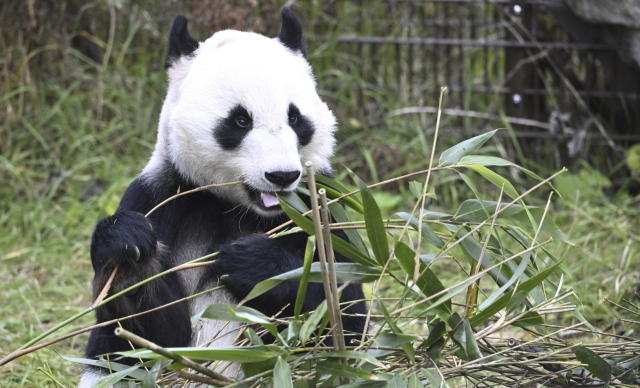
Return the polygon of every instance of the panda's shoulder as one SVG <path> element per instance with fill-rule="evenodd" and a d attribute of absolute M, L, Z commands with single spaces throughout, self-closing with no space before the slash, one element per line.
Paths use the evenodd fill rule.
<path fill-rule="evenodd" d="M 165 200 L 179 193 L 193 189 L 196 186 L 183 179 L 175 169 L 170 166 L 164 166 L 152 171 L 144 171 L 130 184 L 122 198 L 118 210 L 126 210 L 146 213 Z"/>

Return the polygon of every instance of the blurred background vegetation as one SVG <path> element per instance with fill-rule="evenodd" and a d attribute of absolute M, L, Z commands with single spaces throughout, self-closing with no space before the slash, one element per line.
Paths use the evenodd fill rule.
<path fill-rule="evenodd" d="M 6 355 L 35 335 L 91 304 L 90 282 L 93 274 L 89 257 L 89 239 L 97 220 L 113 213 L 126 187 L 143 168 L 155 144 L 157 120 L 167 85 L 163 65 L 167 34 L 174 16 L 181 13 L 188 17 L 191 35 L 201 41 L 220 29 L 231 28 L 277 36 L 282 5 L 290 6 L 302 21 L 320 93 L 339 117 L 339 144 L 334 161 L 338 180 L 346 183 L 346 165 L 369 184 L 428 167 L 440 85 L 449 86 L 437 152 L 470 136 L 496 128 L 505 128 L 483 149 L 489 154 L 513 160 L 545 177 L 565 166 L 571 171 L 553 181 L 563 196 L 554 203 L 556 222 L 580 249 L 567 250 L 564 268 L 582 301 L 586 318 L 601 330 L 636 335 L 633 325 L 616 321 L 626 314 L 605 301 L 633 297 L 640 276 L 639 261 L 638 162 L 636 100 L 625 88 L 636 81 L 614 80 L 635 69 L 621 61 L 613 72 L 598 53 L 565 32 L 553 13 L 525 0 L 519 14 L 508 1 L 488 2 L 332 1 L 217 0 L 42 1 L 38 0 L 5 0 L 0 6 L 0 289 L 0 355 Z M 52 383 L 47 374 L 71 387 L 78 369 L 55 354 L 81 355 L 87 336 L 80 336 L 2 367 L 0 386 L 44 386 Z M 429 204 L 433 210 L 454 208 L 472 196 L 458 174 L 434 174 L 435 199 Z M 374 192 L 386 214 L 410 208 L 415 200 L 406 184 L 398 183 Z M 515 49 L 512 45 L 535 25 L 534 38 L 565 45 L 556 50 L 532 44 Z M 496 200 L 499 191 L 479 179 L 475 182 L 486 199 Z M 512 170 L 513 181 L 525 187 L 528 177 Z M 513 42 L 500 45 L 463 45 L 465 41 Z M 571 89 L 588 91 L 581 103 Z M 545 204 L 546 198 L 531 198 L 530 203 Z M 87 317 L 76 324 L 88 325 L 93 318 Z"/>

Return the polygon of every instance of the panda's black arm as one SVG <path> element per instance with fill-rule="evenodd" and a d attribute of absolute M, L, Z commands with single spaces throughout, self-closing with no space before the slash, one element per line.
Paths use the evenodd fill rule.
<path fill-rule="evenodd" d="M 273 239 L 263 235 L 252 235 L 238 240 L 231 244 L 222 246 L 215 266 L 211 268 L 210 276 L 222 277 L 222 282 L 227 290 L 238 300 L 245 298 L 257 283 L 272 277 L 302 267 L 307 237 L 306 233 L 297 233 Z M 289 305 L 285 309 L 282 316 L 292 316 L 300 282 L 286 281 L 269 291 L 247 302 L 247 306 L 257 309 L 266 315 L 271 316 L 279 312 L 283 307 Z M 309 283 L 303 305 L 303 312 L 314 310 L 325 299 L 323 285 L 319 283 Z M 341 303 L 364 299 L 362 288 L 360 284 L 351 284 L 342 291 Z M 343 316 L 343 325 L 346 331 L 362 333 L 364 329 L 364 317 Z M 348 314 L 366 314 L 366 304 L 363 302 L 355 304 L 345 311 Z M 350 260 L 336 252 L 336 260 L 340 262 L 350 262 Z"/>
<path fill-rule="evenodd" d="M 160 227 L 144 216 L 144 212 L 152 207 L 153 203 L 147 199 L 152 197 L 144 195 L 145 188 L 138 178 L 127 190 L 116 213 L 99 221 L 93 234 L 91 246 L 91 258 L 95 274 L 93 283 L 94 297 L 102 290 L 115 266 L 119 266 L 108 294 L 112 295 L 136 283 L 167 269 L 171 264 L 167 262 L 166 249 L 159 243 L 157 231 Z M 140 336 L 165 347 L 186 346 L 192 336 L 187 303 L 179 303 L 172 306 L 134 318 L 125 320 L 120 323 L 124 328 Z M 146 284 L 133 291 L 110 302 L 95 311 L 98 323 L 146 311 L 174 301 L 185 296 L 177 274 L 170 274 Z M 113 335 L 116 325 L 95 330 L 91 333 L 86 352 L 88 357 L 95 357 L 102 354 L 132 349 L 128 343 Z"/>

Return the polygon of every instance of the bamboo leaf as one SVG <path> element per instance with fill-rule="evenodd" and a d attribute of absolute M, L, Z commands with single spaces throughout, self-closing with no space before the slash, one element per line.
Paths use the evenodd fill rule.
<path fill-rule="evenodd" d="M 467 165 L 463 167 L 465 167 L 472 170 L 477 172 L 485 178 L 491 182 L 499 188 L 502 188 L 504 184 L 504 192 L 512 198 L 515 199 L 519 196 L 517 192 L 513 186 L 509 181 L 498 174 L 490 170 L 485 167 L 477 165 Z"/>
<path fill-rule="evenodd" d="M 285 201 L 296 210 L 301 213 L 305 213 L 309 210 L 307 206 L 301 198 L 294 192 L 284 192 L 278 194 L 278 198 L 283 198 L 281 199 Z"/>
<path fill-rule="evenodd" d="M 106 361 L 96 360 L 84 358 L 75 358 L 63 356 L 61 354 L 61 357 L 68 361 L 81 364 L 95 366 L 100 368 L 109 369 L 116 371 L 122 371 L 126 369 L 130 369 L 130 366 L 123 364 L 111 361 L 107 362 Z M 138 379 L 144 379 L 147 373 L 143 370 L 137 369 L 139 370 L 133 370 L 127 374 L 132 377 Z M 138 367 L 147 366 L 145 365 L 138 365 Z"/>
<path fill-rule="evenodd" d="M 329 187 L 334 188 L 341 193 L 345 194 L 350 192 L 351 191 L 340 183 L 330 178 L 320 175 L 316 174 L 315 177 L 317 182 L 320 182 L 325 185 Z M 362 207 L 362 203 L 358 200 L 359 199 L 355 196 L 354 196 L 348 198 L 351 198 L 357 203 Z"/>
<path fill-rule="evenodd" d="M 522 317 L 513 323 L 514 326 L 523 327 L 543 325 L 545 322 L 542 316 L 536 312 L 531 311 L 528 312 Z"/>
<path fill-rule="evenodd" d="M 493 215 L 497 209 L 497 202 L 493 201 L 481 201 L 472 199 L 465 201 L 460 205 L 453 218 L 453 220 L 464 222 L 481 222 L 488 219 L 487 214 Z M 514 204 L 507 207 L 508 203 L 501 203 L 498 219 L 509 217 L 518 222 L 533 227 L 528 215 L 527 210 L 534 220 L 535 224 L 539 225 L 544 213 L 544 209 L 532 206 L 526 206 L 526 210 L 522 205 Z M 547 214 L 542 225 L 542 231 L 550 234 L 564 242 L 570 243 L 553 220 L 551 216 Z"/>
<path fill-rule="evenodd" d="M 372 364 L 376 364 L 378 361 L 375 357 L 370 354 L 361 351 L 349 350 L 344 350 L 342 351 L 332 351 L 320 354 L 324 357 L 331 358 L 340 358 L 359 359 L 364 360 Z"/>
<path fill-rule="evenodd" d="M 478 190 L 472 180 L 465 174 L 461 172 L 456 170 L 460 176 L 467 185 L 472 191 L 476 197 L 479 204 L 484 212 L 486 219 L 490 218 L 492 214 L 488 210 L 485 206 L 483 201 L 480 195 Z M 464 206 L 464 201 L 463 204 Z"/>
<path fill-rule="evenodd" d="M 384 266 L 389 259 L 390 255 L 386 231 L 384 227 L 384 223 L 378 206 L 372 194 L 365 184 L 357 176 L 353 175 L 356 182 L 359 187 L 364 209 L 365 223 L 367 234 L 375 257 L 380 265 Z"/>
<path fill-rule="evenodd" d="M 316 368 L 317 372 L 321 374 L 327 374 L 333 376 L 343 377 L 356 379 L 367 380 L 377 380 L 378 378 L 376 375 L 361 369 L 351 366 L 329 361 L 324 361 L 319 363 Z"/>
<path fill-rule="evenodd" d="M 502 158 L 490 156 L 478 155 L 469 155 L 464 157 L 456 164 L 457 166 L 474 165 L 478 165 L 486 167 L 495 166 L 506 166 L 513 167 L 517 168 L 523 172 L 527 175 L 539 181 L 543 181 L 543 178 L 529 170 L 523 167 Z M 549 186 L 562 198 L 560 192 L 549 182 Z"/>
<path fill-rule="evenodd" d="M 336 272 L 336 276 L 338 283 L 344 283 L 348 281 L 356 283 L 366 283 L 378 279 L 381 273 L 379 268 L 367 266 L 355 263 L 347 263 L 339 262 L 334 264 Z M 280 282 L 285 280 L 300 281 L 303 275 L 303 268 L 299 268 L 271 278 Z M 320 263 L 314 261 L 311 265 L 308 282 L 321 283 L 322 279 Z"/>
<path fill-rule="evenodd" d="M 299 212 L 291 205 L 289 205 L 284 197 L 278 197 L 280 203 L 282 208 L 292 221 L 309 235 L 315 235 L 315 230 L 312 221 L 304 216 Z"/>
<path fill-rule="evenodd" d="M 276 363 L 274 370 L 274 374 L 273 381 L 275 387 L 289 388 L 293 388 L 293 385 L 291 371 L 289 364 L 282 357 L 278 357 Z"/>
<path fill-rule="evenodd" d="M 279 340 L 282 344 L 286 346 L 287 342 L 281 336 L 279 332 L 275 326 L 269 322 L 267 317 L 260 313 L 255 314 L 255 310 L 247 308 L 243 310 L 243 306 L 232 308 L 232 305 L 227 305 L 227 310 L 230 315 L 237 319 L 242 320 L 247 323 L 255 323 L 259 324 L 265 328 L 272 336 Z M 206 315 L 206 311 L 204 315 L 202 316 Z"/>
<path fill-rule="evenodd" d="M 378 301 L 379 307 L 383 314 L 386 322 L 389 326 L 394 334 L 399 335 L 403 334 L 402 330 L 398 327 L 392 319 L 386 307 L 383 303 L 378 297 L 377 295 L 374 295 L 377 301 Z M 401 345 L 407 355 L 411 361 L 411 362 L 415 362 L 415 351 L 411 343 L 404 343 Z"/>
<path fill-rule="evenodd" d="M 511 297 L 511 293 L 507 293 L 487 307 L 475 316 L 469 319 L 471 326 L 475 327 L 484 323 L 488 319 L 498 312 L 506 307 Z M 562 261 L 561 261 L 537 274 L 526 281 L 521 283 L 518 287 L 518 290 L 525 292 L 530 292 L 547 278 L 554 270 L 558 268 Z"/>
<path fill-rule="evenodd" d="M 163 370 L 171 364 L 172 360 L 157 360 L 153 365 L 153 366 L 149 372 L 145 377 L 142 382 L 143 384 L 143 388 L 156 388 L 156 382 Z"/>
<path fill-rule="evenodd" d="M 412 181 L 410 182 L 409 183 L 409 188 L 412 194 L 419 200 L 421 199 L 422 193 L 422 183 L 418 181 Z"/>
<path fill-rule="evenodd" d="M 569 240 L 555 223 L 552 219 L 548 213 L 544 219 L 541 229 L 544 232 L 551 234 L 556 238 L 568 244 L 572 244 Z M 515 214 L 510 217 L 524 224 L 530 225 L 535 228 L 532 224 L 528 214 L 525 212 Z M 544 213 L 544 209 L 540 208 L 535 208 L 529 211 L 529 212 L 537 226 L 540 222 Z"/>
<path fill-rule="evenodd" d="M 209 305 L 202 313 L 200 317 L 204 318 L 225 321 L 248 323 L 253 323 L 268 322 L 268 318 L 257 310 L 244 306 L 239 306 L 219 303 Z M 238 315 L 237 313 L 246 313 L 250 318 Z M 260 322 L 256 322 L 256 320 L 260 320 Z M 236 314 L 232 313 L 234 310 Z"/>
<path fill-rule="evenodd" d="M 429 369 L 421 368 L 422 373 L 427 379 L 431 385 L 432 388 L 448 388 L 448 386 L 440 374 L 436 369 Z"/>
<path fill-rule="evenodd" d="M 297 319 L 289 320 L 289 325 L 280 335 L 285 339 L 286 343 L 291 344 L 295 343 L 298 338 L 299 332 L 302 325 L 302 321 Z"/>
<path fill-rule="evenodd" d="M 246 300 L 250 300 L 255 298 L 267 292 L 275 287 L 280 284 L 283 280 L 269 278 L 257 284 L 252 290 L 245 298 Z"/>
<path fill-rule="evenodd" d="M 506 308 L 507 314 L 509 314 L 515 310 L 523 304 L 521 303 L 525 300 L 528 293 L 524 291 L 520 290 L 517 290 L 513 295 L 509 301 Z"/>
<path fill-rule="evenodd" d="M 140 367 L 136 365 L 121 371 L 114 373 L 108 375 L 100 378 L 92 385 L 92 388 L 107 388 L 117 383 L 123 379 L 131 372 L 132 372 Z"/>
<path fill-rule="evenodd" d="M 341 254 L 358 263 L 365 265 L 378 265 L 368 257 L 363 254 L 357 249 L 336 235 L 332 234 L 331 236 L 334 249 Z M 303 216 L 289 205 L 283 200 L 280 200 L 281 205 L 286 214 L 290 217 L 293 222 L 309 235 L 315 235 L 315 229 L 311 220 Z"/>
<path fill-rule="evenodd" d="M 369 253 L 357 229 L 344 229 L 343 231 L 347 236 L 349 240 L 360 252 L 369 257 Z M 347 215 L 344 208 L 338 203 L 334 203 L 329 205 L 329 209 L 331 213 L 337 222 L 344 223 L 349 222 L 350 220 Z"/>
<path fill-rule="evenodd" d="M 253 345 L 264 345 L 264 344 L 262 340 L 257 334 L 253 328 L 249 327 L 247 327 L 244 332 L 245 337 L 250 340 Z"/>
<path fill-rule="evenodd" d="M 407 388 L 423 388 L 423 386 L 418 377 L 417 373 L 413 373 L 409 378 Z"/>
<path fill-rule="evenodd" d="M 463 222 L 481 222 L 490 218 L 491 218 L 496 211 L 498 203 L 495 201 L 490 201 L 484 200 L 481 202 L 476 199 L 470 199 L 463 202 L 458 208 L 452 220 Z M 524 212 L 524 208 L 517 204 L 509 205 L 503 201 L 500 205 L 500 212 L 497 217 L 498 219 L 512 216 L 519 213 Z M 538 208 L 529 205 L 530 210 Z"/>
<path fill-rule="evenodd" d="M 193 360 L 202 362 L 216 360 L 242 363 L 263 361 L 279 355 L 282 351 L 281 347 L 273 345 L 258 346 L 254 346 L 234 347 L 236 346 L 222 347 L 210 347 L 206 348 L 200 347 L 166 348 L 170 351 L 176 354 L 184 356 Z M 148 359 L 167 359 L 163 356 L 146 349 L 128 351 L 115 353 L 126 357 Z"/>
<path fill-rule="evenodd" d="M 393 347 L 404 344 L 409 344 L 419 338 L 415 335 L 409 334 L 400 334 L 384 332 L 377 335 L 376 338 L 376 343 L 381 346 L 386 347 Z"/>
<path fill-rule="evenodd" d="M 437 318 L 431 323 L 431 329 L 430 329 L 428 338 L 424 342 L 420 347 L 429 349 L 432 345 L 446 334 L 446 326 L 445 322 Z"/>
<path fill-rule="evenodd" d="M 467 235 L 466 230 L 460 232 L 459 229 L 463 226 L 459 226 L 450 224 L 444 224 L 445 227 L 454 234 L 458 233 L 458 237 L 461 241 L 459 245 L 462 249 L 463 253 L 468 257 L 470 261 L 473 260 L 479 263 L 483 269 L 487 268 L 494 264 L 494 260 L 487 250 L 481 258 L 481 254 L 483 250 L 482 245 L 472 236 L 461 238 Z M 512 276 L 513 272 L 510 268 L 516 266 L 512 263 L 508 263 L 506 265 L 490 270 L 489 273 L 499 285 L 505 284 Z"/>
<path fill-rule="evenodd" d="M 361 265 L 368 266 L 377 266 L 379 265 L 370 258 L 362 253 L 356 248 L 348 243 L 344 240 L 334 234 L 331 234 L 332 241 L 334 250 L 338 252 L 357 263 Z"/>
<path fill-rule="evenodd" d="M 443 249 L 445 242 L 439 237 L 431 230 L 427 224 L 423 223 L 422 228 L 422 235 L 425 239 L 438 248 Z M 419 220 L 415 217 L 411 217 L 409 224 L 416 230 L 418 230 Z M 409 220 L 410 215 L 404 212 L 400 212 L 395 214 L 402 218 L 405 222 Z M 446 219 L 451 215 L 445 215 Z M 429 219 L 425 217 L 424 219 Z"/>
<path fill-rule="evenodd" d="M 420 272 L 416 284 L 418 286 L 425 296 L 429 297 L 445 289 L 435 273 L 430 269 L 421 261 L 420 266 Z M 404 243 L 396 240 L 395 249 L 395 255 L 400 265 L 408 276 L 409 279 L 413 279 L 415 268 L 415 260 L 416 252 Z M 451 303 L 447 302 L 440 306 L 440 310 L 448 314 L 451 314 Z"/>
<path fill-rule="evenodd" d="M 583 346 L 577 346 L 571 349 L 576 356 L 577 359 L 582 363 L 587 365 L 586 369 L 594 376 L 604 382 L 610 381 L 611 377 L 611 365 L 591 350 Z"/>
<path fill-rule="evenodd" d="M 390 383 L 391 380 L 365 380 L 363 381 L 359 381 L 352 383 L 344 385 L 340 385 L 339 388 L 405 388 L 399 385 L 397 386 L 392 386 Z M 331 378 L 327 380 L 327 385 L 318 386 L 322 388 L 335 386 L 330 382 Z"/>
<path fill-rule="evenodd" d="M 466 318 L 462 320 L 458 314 L 454 313 L 449 320 L 449 325 L 454 329 L 450 337 L 454 343 L 456 343 L 464 353 L 469 361 L 482 357 L 482 354 L 475 339 L 473 331 L 469 322 Z"/>
<path fill-rule="evenodd" d="M 327 311 L 327 304 L 325 299 L 318 307 L 309 317 L 300 330 L 299 338 L 303 344 L 306 343 L 311 334 L 312 334 L 322 319 L 325 315 Z"/>
<path fill-rule="evenodd" d="M 294 314 L 297 319 L 299 317 L 306 294 L 311 268 L 312 263 L 315 250 L 315 236 L 308 236 L 305 252 L 303 265 L 303 269 L 298 290 L 296 301 L 294 309 Z"/>
<path fill-rule="evenodd" d="M 499 297 L 510 287 L 514 284 L 517 279 L 523 274 L 530 260 L 531 254 L 529 251 L 524 256 L 513 275 L 507 283 L 506 283 L 491 295 L 479 306 L 479 310 L 484 310 L 490 305 Z"/>
<path fill-rule="evenodd" d="M 354 196 L 350 196 L 348 197 L 344 197 L 340 199 L 340 202 L 356 211 L 361 214 L 365 213 L 362 205 L 354 200 Z M 336 199 L 341 197 L 342 195 L 341 193 L 330 188 L 322 184 L 316 184 L 318 189 L 323 188 L 326 190 L 327 197 L 331 199 Z"/>
<path fill-rule="evenodd" d="M 246 377 L 251 377 L 263 372 L 272 371 L 275 367 L 277 360 L 280 357 L 276 356 L 265 360 L 254 362 L 247 362 L 242 364 L 242 369 Z"/>
<path fill-rule="evenodd" d="M 444 167 L 454 165 L 460 161 L 463 157 L 472 153 L 475 151 L 494 135 L 497 130 L 493 130 L 493 131 L 480 135 L 464 141 L 450 148 L 442 153 L 440 157 L 438 167 Z"/>

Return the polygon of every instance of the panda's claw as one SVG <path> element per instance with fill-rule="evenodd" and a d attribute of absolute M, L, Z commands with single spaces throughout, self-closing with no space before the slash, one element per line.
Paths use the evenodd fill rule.
<path fill-rule="evenodd" d="M 114 265 L 123 265 L 131 267 L 137 267 L 143 264 L 156 255 L 159 247 L 157 233 L 149 225 L 150 223 L 143 214 L 131 211 L 121 211 L 112 216 L 99 221 L 93 234 L 91 248 L 91 258 L 97 273 L 105 268 L 108 272 Z"/>

